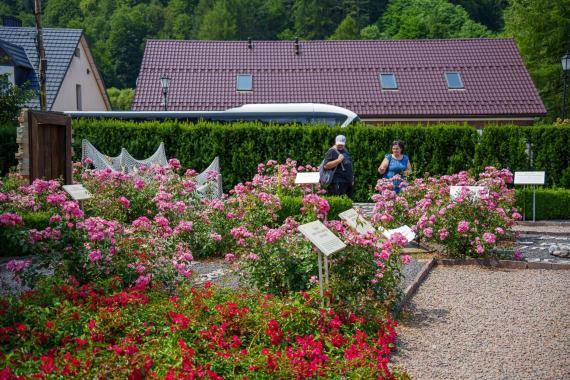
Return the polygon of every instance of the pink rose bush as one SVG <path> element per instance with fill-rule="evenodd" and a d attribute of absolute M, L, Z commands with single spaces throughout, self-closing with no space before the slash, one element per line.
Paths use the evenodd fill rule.
<path fill-rule="evenodd" d="M 373 197 L 375 208 L 373 220 L 384 227 L 396 227 L 406 224 L 412 227 L 421 241 L 440 247 L 444 253 L 454 257 L 491 257 L 495 248 L 502 242 L 507 242 L 514 236 L 511 228 L 521 216 L 514 207 L 515 199 L 515 191 L 507 186 L 513 182 L 513 174 L 506 169 L 500 170 L 489 166 L 477 178 L 470 175 L 466 172 L 438 177 L 429 177 L 402 184 L 403 191 L 397 194 L 393 191 L 391 181 L 379 180 L 376 188 L 377 192 Z M 476 197 L 463 187 L 461 193 L 453 200 L 450 194 L 450 186 L 483 186 L 483 190 Z"/>
<path fill-rule="evenodd" d="M 37 181 L 28 186 L 22 178 L 9 177 L 0 184 L 0 229 L 6 229 L 33 257 L 34 266 L 54 269 L 54 275 L 17 302 L 0 302 L 0 378 L 60 377 L 183 378 L 254 378 L 261 377 L 294 378 L 339 377 L 394 378 L 397 371 L 388 366 L 395 340 L 394 323 L 384 314 L 397 302 L 401 263 L 411 259 L 398 254 L 405 242 L 400 235 L 385 241 L 357 234 L 340 221 L 329 219 L 330 206 L 321 189 L 293 184 L 297 172 L 317 170 L 311 166 L 300 167 L 292 160 L 262 164 L 252 180 L 237 185 L 220 199 L 208 200 L 199 196 L 195 170 L 183 170 L 179 162 L 171 159 L 167 168 L 143 167 L 130 175 L 104 170 L 76 171 L 75 180 L 82 183 L 94 196 L 80 203 L 71 199 L 57 181 Z M 312 245 L 297 230 L 300 224 L 319 219 L 348 244 L 346 249 L 331 256 L 330 291 L 324 296 L 332 308 L 319 308 L 317 255 Z M 256 290 L 249 291 L 217 289 L 206 284 L 203 289 L 193 288 L 192 260 L 216 255 L 227 260 Z M 301 207 L 283 221 L 280 215 L 283 198 L 301 196 Z M 32 261 L 27 259 L 8 262 L 7 268 L 20 276 L 26 276 Z M 41 225 L 30 222 L 30 214 L 46 216 Z"/>

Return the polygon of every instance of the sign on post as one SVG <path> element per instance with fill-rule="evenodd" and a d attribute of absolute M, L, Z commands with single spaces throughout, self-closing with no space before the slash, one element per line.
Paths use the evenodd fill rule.
<path fill-rule="evenodd" d="M 316 248 L 326 256 L 328 256 L 343 249 L 347 246 L 335 235 L 320 221 L 315 221 L 299 226 L 298 228 L 300 232 L 316 246 Z"/>
<path fill-rule="evenodd" d="M 533 222 L 535 222 L 536 210 L 536 185 L 545 185 L 545 171 L 528 171 L 526 172 L 515 172 L 514 179 L 514 185 L 533 185 Z M 523 216 L 526 221 L 526 196 L 524 196 L 524 211 Z"/>
<path fill-rule="evenodd" d="M 90 192 L 80 184 L 75 184 L 77 185 L 66 185 L 62 186 L 65 191 L 72 197 L 72 199 L 80 201 L 83 200 L 91 198 L 92 196 Z"/>
<path fill-rule="evenodd" d="M 475 199 L 480 199 L 480 191 L 486 189 L 486 187 L 482 186 L 450 186 L 450 195 L 452 200 L 453 200 L 461 196 L 462 192 L 464 188 L 467 188 L 469 193 L 469 197 Z"/>
<path fill-rule="evenodd" d="M 320 176 L 319 172 L 300 172 L 302 173 L 297 173 L 295 180 L 295 184 L 314 184 L 312 185 L 319 183 Z"/>
<path fill-rule="evenodd" d="M 545 171 L 529 171 L 527 172 L 514 172 L 514 185 L 545 185 Z"/>
<path fill-rule="evenodd" d="M 412 229 L 409 226 L 406 225 L 399 227 L 398 228 L 389 230 L 379 229 L 385 238 L 389 239 L 396 233 L 398 233 L 404 236 L 407 240 L 409 242 L 413 241 L 415 239 L 416 235 Z"/>
<path fill-rule="evenodd" d="M 345 248 L 347 246 L 320 221 L 315 221 L 299 226 L 298 228 L 301 233 L 317 248 L 318 256 L 319 282 L 322 307 L 324 304 L 323 266 L 323 254 L 325 255 L 324 259 L 325 275 L 327 287 L 329 282 L 329 271 L 328 256 Z"/>
<path fill-rule="evenodd" d="M 371 233 L 375 233 L 375 230 L 372 224 L 367 220 L 353 208 L 345 211 L 339 214 L 339 217 L 347 223 L 352 229 L 356 230 L 358 234 L 365 235 Z"/>

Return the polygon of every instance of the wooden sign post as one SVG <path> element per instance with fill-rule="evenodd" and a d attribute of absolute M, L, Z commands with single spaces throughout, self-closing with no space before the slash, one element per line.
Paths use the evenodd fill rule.
<path fill-rule="evenodd" d="M 315 221 L 299 226 L 298 228 L 301 233 L 317 248 L 318 254 L 319 282 L 320 288 L 321 304 L 324 305 L 323 266 L 323 259 L 322 255 L 324 254 L 325 280 L 327 288 L 329 284 L 329 271 L 328 256 L 344 249 L 347 246 L 320 221 Z"/>

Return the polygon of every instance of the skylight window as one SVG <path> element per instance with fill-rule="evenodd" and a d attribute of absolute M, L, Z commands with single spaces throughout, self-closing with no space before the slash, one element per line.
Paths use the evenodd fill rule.
<path fill-rule="evenodd" d="M 446 71 L 445 76 L 447 83 L 448 89 L 464 89 L 464 85 L 461 78 L 460 73 L 456 72 L 447 72 Z"/>
<path fill-rule="evenodd" d="M 248 74 L 249 75 L 237 75 L 236 88 L 239 91 L 252 91 L 253 87 L 253 82 L 252 75 Z"/>
<path fill-rule="evenodd" d="M 395 74 L 387 73 L 382 73 L 381 72 L 380 77 L 381 86 L 383 90 L 396 90 L 398 89 L 396 81 Z"/>

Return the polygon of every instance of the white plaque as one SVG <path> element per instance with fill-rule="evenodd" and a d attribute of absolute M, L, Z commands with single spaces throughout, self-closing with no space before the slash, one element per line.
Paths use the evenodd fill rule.
<path fill-rule="evenodd" d="M 486 189 L 486 187 L 482 186 L 450 186 L 450 195 L 452 200 L 453 200 L 461 196 L 463 188 L 467 188 L 469 191 L 469 197 L 471 197 L 475 199 L 480 199 L 480 191 Z"/>
<path fill-rule="evenodd" d="M 64 185 L 62 186 L 65 191 L 75 200 L 83 200 L 88 199 L 92 197 L 91 193 L 80 184 L 75 184 L 77 185 Z"/>
<path fill-rule="evenodd" d="M 514 172 L 514 185 L 524 185 L 526 184 L 531 185 L 545 185 L 545 171 L 532 171 L 530 172 Z"/>
<path fill-rule="evenodd" d="M 320 221 L 316 221 L 298 226 L 299 231 L 317 247 L 326 257 L 345 248 L 347 246 L 335 235 Z"/>
<path fill-rule="evenodd" d="M 407 240 L 409 242 L 413 241 L 415 239 L 416 235 L 412 229 L 409 226 L 405 225 L 395 229 L 387 230 L 380 228 L 378 229 L 382 232 L 383 236 L 389 239 L 396 233 L 399 233 L 403 235 Z"/>
<path fill-rule="evenodd" d="M 356 230 L 358 234 L 364 235 L 375 232 L 375 230 L 371 223 L 367 220 L 361 215 L 353 208 L 345 211 L 339 214 L 339 217 L 347 223 L 352 229 Z"/>
<path fill-rule="evenodd" d="M 301 173 L 297 173 L 295 180 L 295 184 L 315 184 L 319 183 L 320 176 L 320 172 L 299 172 Z"/>

